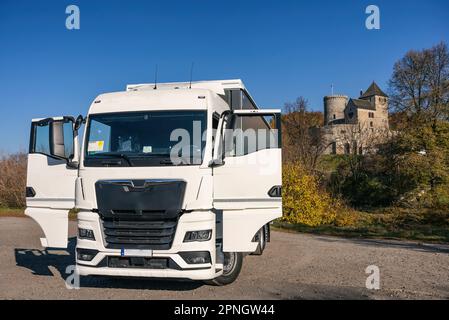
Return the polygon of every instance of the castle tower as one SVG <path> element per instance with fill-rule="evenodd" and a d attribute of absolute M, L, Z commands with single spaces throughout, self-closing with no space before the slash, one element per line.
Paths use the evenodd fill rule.
<path fill-rule="evenodd" d="M 323 100 L 324 104 L 324 124 L 326 125 L 331 124 L 337 120 L 344 121 L 345 116 L 344 111 L 348 101 L 348 96 L 342 95 L 333 95 L 329 96 L 325 96 Z"/>
<path fill-rule="evenodd" d="M 376 127 L 381 128 L 389 128 L 388 117 L 388 96 L 381 90 L 377 84 L 373 81 L 367 90 L 361 95 L 359 99 L 371 101 L 370 102 L 375 111 L 375 117 Z"/>

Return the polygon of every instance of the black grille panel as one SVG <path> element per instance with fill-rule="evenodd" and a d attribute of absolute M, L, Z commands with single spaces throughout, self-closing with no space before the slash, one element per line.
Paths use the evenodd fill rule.
<path fill-rule="evenodd" d="M 98 210 L 103 226 L 105 244 L 106 248 L 129 248 L 163 250 L 170 249 L 175 235 L 177 223 L 182 211 L 182 205 L 186 186 L 186 182 L 181 180 L 154 180 L 100 180 L 95 183 Z"/>
<path fill-rule="evenodd" d="M 170 249 L 176 232 L 177 220 L 154 221 L 150 220 L 131 220 L 108 218 L 102 217 L 104 236 L 107 248 L 135 248 L 159 250 L 163 250 Z"/>

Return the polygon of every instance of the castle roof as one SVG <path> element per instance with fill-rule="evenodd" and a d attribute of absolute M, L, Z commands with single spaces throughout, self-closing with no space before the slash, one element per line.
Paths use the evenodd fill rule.
<path fill-rule="evenodd" d="M 374 81 L 372 83 L 366 91 L 361 95 L 359 99 L 367 98 L 375 95 L 379 96 L 388 97 L 380 88 Z"/>
<path fill-rule="evenodd" d="M 355 106 L 356 108 L 363 109 L 375 110 L 375 108 L 371 103 L 371 102 L 367 100 L 357 99 L 350 99 L 349 104 L 351 104 Z"/>

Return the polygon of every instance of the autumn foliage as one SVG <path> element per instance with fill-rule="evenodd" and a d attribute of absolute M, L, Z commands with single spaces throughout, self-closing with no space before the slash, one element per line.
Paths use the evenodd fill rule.
<path fill-rule="evenodd" d="M 323 224 L 328 224 L 334 222 L 336 215 L 337 200 L 332 199 L 325 190 L 320 190 L 319 184 L 317 178 L 307 172 L 299 162 L 284 164 L 283 171 L 283 221 L 294 223 L 299 223 L 311 226 L 315 226 Z"/>
<path fill-rule="evenodd" d="M 25 206 L 25 198 L 26 176 L 27 158 L 25 153 L 18 153 L 0 158 L 0 207 L 21 208 Z"/>

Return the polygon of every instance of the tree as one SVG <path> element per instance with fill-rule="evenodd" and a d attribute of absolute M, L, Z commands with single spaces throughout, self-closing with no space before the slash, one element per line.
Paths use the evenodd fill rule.
<path fill-rule="evenodd" d="M 388 189 L 385 172 L 385 164 L 379 156 L 379 149 L 390 139 L 390 134 L 389 129 L 371 128 L 366 121 L 355 125 L 347 125 L 343 126 L 339 138 L 339 143 L 345 147 L 347 153 L 342 157 L 337 167 L 336 172 L 332 174 L 329 182 L 329 186 L 333 194 L 340 194 L 351 204 L 357 206 L 365 206 L 363 205 L 375 206 L 388 204 L 391 200 L 392 196 L 388 191 Z"/>
<path fill-rule="evenodd" d="M 282 121 L 284 137 L 284 156 L 287 161 L 299 161 L 306 170 L 313 171 L 316 167 L 318 159 L 327 147 L 323 142 L 321 130 L 317 130 L 323 121 L 323 116 L 321 112 L 312 112 L 308 111 L 308 100 L 301 96 L 294 102 L 286 102 L 284 108 L 286 114 L 282 117 Z"/>
<path fill-rule="evenodd" d="M 389 157 L 396 168 L 398 176 L 406 179 L 409 186 L 414 186 L 417 193 L 439 194 L 439 190 L 449 189 L 449 54 L 446 44 L 441 43 L 431 48 L 418 51 L 410 51 L 394 65 L 393 73 L 390 81 L 391 105 L 398 115 L 395 119 L 395 134 L 390 148 L 385 149 L 390 151 Z"/>
<path fill-rule="evenodd" d="M 405 112 L 408 116 L 410 121 L 417 122 L 435 122 L 439 120 L 449 120 L 449 55 L 447 47 L 445 43 L 441 43 L 431 48 L 418 51 L 412 50 L 407 52 L 405 56 L 395 63 L 393 73 L 389 83 L 390 89 L 390 103 L 394 111 Z"/>

